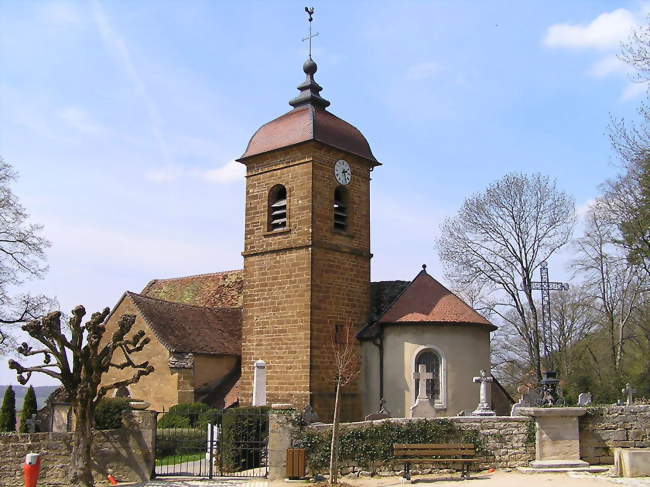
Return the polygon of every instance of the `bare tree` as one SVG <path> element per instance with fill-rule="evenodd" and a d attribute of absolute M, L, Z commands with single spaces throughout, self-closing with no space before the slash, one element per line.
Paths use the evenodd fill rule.
<path fill-rule="evenodd" d="M 611 364 L 620 380 L 624 371 L 622 366 L 626 343 L 631 338 L 629 328 L 642 300 L 644 288 L 644 277 L 637 267 L 631 265 L 615 244 L 614 230 L 600 204 L 596 203 L 587 215 L 587 229 L 584 236 L 577 240 L 578 256 L 573 265 L 576 271 L 583 277 L 593 303 L 593 308 L 601 325 L 607 331 Z"/>
<path fill-rule="evenodd" d="M 338 455 L 340 412 L 341 407 L 340 403 L 341 389 L 355 380 L 360 372 L 360 366 L 359 347 L 354 327 L 350 321 L 345 325 L 336 325 L 333 330 L 331 341 L 334 361 L 334 380 L 336 388 L 333 419 L 332 426 L 332 436 L 330 452 L 329 481 L 330 485 L 338 484 Z"/>
<path fill-rule="evenodd" d="M 100 399 L 110 390 L 138 382 L 140 378 L 153 372 L 153 367 L 147 362 L 137 363 L 133 361 L 132 354 L 139 352 L 150 342 L 142 329 L 126 339 L 135 321 L 135 315 L 123 315 L 118 322 L 118 327 L 110 339 L 102 341 L 105 331 L 105 321 L 110 312 L 108 308 L 92 314 L 90 320 L 81 324 L 86 312 L 83 306 L 78 306 L 72 310 L 72 316 L 68 322 L 69 336 L 61 325 L 61 311 L 53 312 L 38 320 L 31 321 L 21 328 L 40 344 L 41 348 L 34 349 L 26 343 L 20 345 L 18 352 L 25 357 L 42 356 L 42 365 L 26 367 L 13 360 L 9 360 L 9 367 L 17 372 L 19 382 L 24 385 L 34 372 L 41 373 L 60 381 L 71 400 L 76 426 L 74 431 L 70 475 L 70 484 L 90 487 L 94 486 L 91 466 L 92 434 L 96 407 Z M 102 375 L 112 367 L 123 369 L 136 369 L 130 378 L 101 386 Z M 118 363 L 112 362 L 115 350 L 121 350 L 125 360 Z"/>
<path fill-rule="evenodd" d="M 570 377 L 573 373 L 579 357 L 576 350 L 576 345 L 589 335 L 596 326 L 597 318 L 593 308 L 593 299 L 587 289 L 582 286 L 574 286 L 569 290 L 555 295 L 552 304 L 552 318 L 551 328 L 555 347 L 553 351 L 561 376 Z"/>
<path fill-rule="evenodd" d="M 531 286 L 535 270 L 570 239 L 575 221 L 573 198 L 557 189 L 555 183 L 545 176 L 510 173 L 490 185 L 484 192 L 476 194 L 465 200 L 457 216 L 445 220 L 441 226 L 441 236 L 436 243 L 440 258 L 446 268 L 446 276 L 460 288 L 477 285 L 483 286 L 486 308 L 511 326 L 522 339 L 526 349 L 526 356 L 541 380 L 542 365 L 538 311 Z"/>
<path fill-rule="evenodd" d="M 25 280 L 42 278 L 47 269 L 45 265 L 45 250 L 50 244 L 41 234 L 42 226 L 30 223 L 27 212 L 11 189 L 9 184 L 18 177 L 11 166 L 0 157 L 0 349 L 7 348 L 9 336 L 4 325 L 12 325 L 35 319 L 51 309 L 54 304 L 52 300 L 43 296 L 34 296 L 27 294 L 11 294 L 14 288 L 23 284 Z"/>

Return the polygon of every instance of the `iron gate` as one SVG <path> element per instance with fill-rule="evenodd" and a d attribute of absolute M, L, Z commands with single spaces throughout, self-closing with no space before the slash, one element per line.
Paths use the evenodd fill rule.
<path fill-rule="evenodd" d="M 266 477 L 268 472 L 267 457 L 268 429 L 268 410 L 264 408 L 235 408 L 224 410 L 205 409 L 196 412 L 196 407 L 188 407 L 186 411 L 177 406 L 159 415 L 156 433 L 156 452 L 154 476 L 180 476 L 213 478 L 218 477 Z"/>

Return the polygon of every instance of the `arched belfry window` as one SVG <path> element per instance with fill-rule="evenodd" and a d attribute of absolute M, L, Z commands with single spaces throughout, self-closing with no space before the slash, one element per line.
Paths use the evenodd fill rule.
<path fill-rule="evenodd" d="M 437 352 L 429 348 L 419 351 L 415 361 L 415 371 L 418 371 L 421 364 L 425 365 L 427 374 L 431 374 L 432 378 L 424 379 L 427 381 L 426 386 L 427 395 L 435 402 L 439 402 L 441 398 L 440 396 L 441 388 L 440 378 L 441 358 Z M 417 399 L 419 388 L 419 379 L 415 379 L 415 385 L 414 389 L 415 395 L 414 399 Z"/>
<path fill-rule="evenodd" d="M 348 193 L 346 188 L 342 186 L 338 186 L 335 190 L 334 195 L 334 203 L 333 207 L 334 217 L 334 229 L 339 230 L 346 230 L 348 225 Z"/>
<path fill-rule="evenodd" d="M 287 226 L 287 193 L 286 188 L 282 185 L 276 185 L 269 191 L 268 212 L 268 231 L 275 231 L 285 229 Z"/>

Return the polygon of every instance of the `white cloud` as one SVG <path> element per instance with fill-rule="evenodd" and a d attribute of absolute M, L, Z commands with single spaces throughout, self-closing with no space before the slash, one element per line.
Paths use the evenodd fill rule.
<path fill-rule="evenodd" d="M 438 73 L 440 68 L 438 64 L 434 62 L 423 62 L 411 66 L 407 69 L 406 78 L 412 80 L 420 80 L 432 78 L 434 76 Z"/>
<path fill-rule="evenodd" d="M 168 165 L 161 167 L 152 169 L 145 173 L 145 178 L 150 181 L 158 183 L 163 183 L 172 182 L 183 178 L 190 177 L 210 182 L 214 182 L 224 184 L 243 180 L 245 173 L 245 166 L 233 160 L 220 167 L 214 169 L 206 170 L 189 169 L 185 167 L 177 165 Z"/>
<path fill-rule="evenodd" d="M 602 78 L 610 75 L 619 74 L 626 74 L 630 72 L 630 68 L 629 65 L 620 60 L 616 55 L 610 55 L 599 60 L 589 69 L 589 74 L 595 77 Z"/>
<path fill-rule="evenodd" d="M 60 111 L 59 115 L 66 123 L 80 132 L 89 135 L 97 134 L 103 131 L 102 127 L 92 120 L 92 119 L 86 111 L 78 107 L 69 106 Z"/>
<path fill-rule="evenodd" d="M 544 44 L 549 47 L 576 48 L 592 48 L 608 50 L 618 48 L 621 42 L 629 36 L 633 28 L 638 24 L 638 20 L 633 13 L 625 9 L 618 9 L 611 12 L 606 12 L 600 15 L 588 24 L 573 24 L 563 23 L 550 26 L 544 39 Z"/>
<path fill-rule="evenodd" d="M 647 93 L 648 89 L 648 83 L 630 83 L 624 90 L 621 95 L 621 101 L 628 101 L 632 99 L 638 98 Z"/>
<path fill-rule="evenodd" d="M 242 180 L 245 174 L 245 166 L 235 160 L 231 160 L 226 164 L 218 168 L 209 170 L 203 173 L 203 179 L 220 183 L 227 183 L 235 181 Z"/>

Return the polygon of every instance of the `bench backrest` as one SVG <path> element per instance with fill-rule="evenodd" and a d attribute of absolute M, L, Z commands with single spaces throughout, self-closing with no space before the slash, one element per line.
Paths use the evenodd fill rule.
<path fill-rule="evenodd" d="M 445 444 L 393 444 L 395 457 L 403 459 L 408 458 L 416 458 L 437 457 L 441 456 L 448 457 L 452 456 L 469 457 L 474 457 L 476 453 L 474 444 L 470 443 L 449 443 Z"/>

